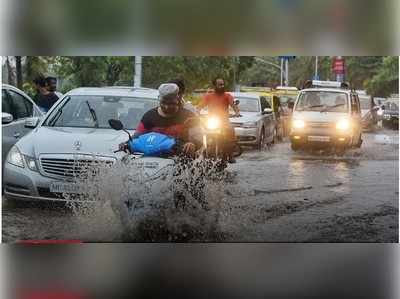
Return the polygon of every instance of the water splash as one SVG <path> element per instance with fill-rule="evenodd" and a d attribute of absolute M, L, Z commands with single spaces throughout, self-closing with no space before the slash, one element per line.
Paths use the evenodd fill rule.
<path fill-rule="evenodd" d="M 78 216 L 82 224 L 97 225 L 89 222 L 99 217 L 106 216 L 107 221 L 114 224 L 119 221 L 121 229 L 120 235 L 123 241 L 216 241 L 222 236 L 219 227 L 219 220 L 228 216 L 224 212 L 229 202 L 226 197 L 225 187 L 230 175 L 221 161 L 216 161 L 199 158 L 194 160 L 185 158 L 177 158 L 161 165 L 154 165 L 158 162 L 164 162 L 169 159 L 150 158 L 126 159 L 116 161 L 113 165 L 102 163 L 91 163 L 73 179 L 78 185 L 83 194 L 63 194 L 68 199 L 79 200 L 79 204 L 70 204 L 74 212 Z"/>

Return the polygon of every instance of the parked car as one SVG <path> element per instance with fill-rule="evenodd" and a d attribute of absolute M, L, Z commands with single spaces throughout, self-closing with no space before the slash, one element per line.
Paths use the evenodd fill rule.
<path fill-rule="evenodd" d="M 32 99 L 22 91 L 15 87 L 6 84 L 2 84 L 2 166 L 4 166 L 4 162 L 9 151 L 16 142 L 33 129 L 31 117 L 42 117 L 43 115 L 38 106 L 34 103 Z"/>
<path fill-rule="evenodd" d="M 333 148 L 339 153 L 343 153 L 345 149 L 352 147 L 360 147 L 362 142 L 361 114 L 358 96 L 355 91 L 345 88 L 340 82 L 320 81 L 312 81 L 313 88 L 307 88 L 302 90 L 297 99 L 294 107 L 291 132 L 290 136 L 292 149 L 297 150 L 307 146 L 328 146 Z"/>
<path fill-rule="evenodd" d="M 387 128 L 392 128 L 390 129 L 398 130 L 399 128 L 399 109 L 398 100 L 397 102 L 391 101 L 390 100 L 385 102 L 384 107 L 383 126 Z"/>
<path fill-rule="evenodd" d="M 277 129 L 276 122 L 272 113 L 272 108 L 265 97 L 260 95 L 242 92 L 232 93 L 234 99 L 239 101 L 239 108 L 241 117 L 230 118 L 230 122 L 234 128 L 239 145 L 245 145 L 256 146 L 261 149 L 266 144 L 273 143 L 277 135 Z"/>
<path fill-rule="evenodd" d="M 112 163 L 119 157 L 113 151 L 117 148 L 119 143 L 126 141 L 126 133 L 112 129 L 108 123 L 108 119 L 119 119 L 129 131 L 133 131 L 146 111 L 158 105 L 158 91 L 152 91 L 117 88 L 78 88 L 69 92 L 53 106 L 32 132 L 17 142 L 11 149 L 6 160 L 4 175 L 5 194 L 8 200 L 65 200 L 61 192 L 70 192 L 68 182 L 82 169 L 83 165 L 90 165 L 95 160 L 99 160 L 105 163 Z"/>

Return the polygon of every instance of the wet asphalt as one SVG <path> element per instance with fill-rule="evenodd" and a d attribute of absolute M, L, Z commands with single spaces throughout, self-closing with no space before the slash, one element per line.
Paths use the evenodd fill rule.
<path fill-rule="evenodd" d="M 261 151 L 247 148 L 237 162 L 228 167 L 232 179 L 224 186 L 226 199 L 229 203 L 221 213 L 218 225 L 218 237 L 206 241 L 228 242 L 398 242 L 399 156 L 399 138 L 398 131 L 380 129 L 363 135 L 364 142 L 360 149 L 353 149 L 340 156 L 321 151 L 305 151 L 293 152 L 290 148 L 290 143 L 286 140 Z M 9 202 L 3 196 L 2 217 L 2 241 L 10 243 L 29 239 L 74 239 L 93 242 L 119 242 L 123 233 L 122 225 L 111 209 L 104 209 L 98 213 L 75 213 L 61 206 L 54 207 L 33 204 L 25 206 L 19 206 Z"/>

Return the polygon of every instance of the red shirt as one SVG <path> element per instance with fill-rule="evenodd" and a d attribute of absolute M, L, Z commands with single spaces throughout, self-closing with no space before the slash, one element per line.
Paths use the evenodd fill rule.
<path fill-rule="evenodd" d="M 207 106 L 208 108 L 208 113 L 213 114 L 217 114 L 221 115 L 228 116 L 229 112 L 229 106 L 233 104 L 234 100 L 233 96 L 229 93 L 225 92 L 223 94 L 219 94 L 214 92 L 210 93 L 208 93 L 203 96 L 205 97 L 203 97 L 200 105 Z"/>

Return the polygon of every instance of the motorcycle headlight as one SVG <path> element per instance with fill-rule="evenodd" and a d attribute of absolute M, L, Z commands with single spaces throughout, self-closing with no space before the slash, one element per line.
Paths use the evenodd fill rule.
<path fill-rule="evenodd" d="M 27 165 L 30 170 L 34 171 L 38 171 L 37 168 L 35 159 L 31 157 L 25 156 L 25 160 Z"/>
<path fill-rule="evenodd" d="M 305 123 L 304 121 L 299 119 L 295 119 L 294 121 L 293 119 L 293 128 L 300 129 L 304 128 L 305 127 Z"/>
<path fill-rule="evenodd" d="M 257 127 L 257 122 L 246 122 L 245 124 L 244 122 L 242 126 L 245 128 L 253 128 Z"/>
<path fill-rule="evenodd" d="M 207 122 L 207 128 L 211 130 L 214 130 L 219 128 L 220 126 L 220 122 L 218 118 L 212 117 L 213 118 L 209 118 Z"/>
<path fill-rule="evenodd" d="M 383 110 L 378 110 L 377 113 L 377 115 L 382 116 L 383 114 Z"/>
<path fill-rule="evenodd" d="M 23 168 L 25 167 L 23 157 L 22 155 L 16 146 L 13 146 L 10 150 L 7 157 L 7 162 L 13 165 Z"/>
<path fill-rule="evenodd" d="M 350 128 L 350 124 L 349 120 L 345 119 L 341 119 L 343 120 L 339 120 L 336 124 L 336 129 L 341 130 L 348 130 Z"/>

